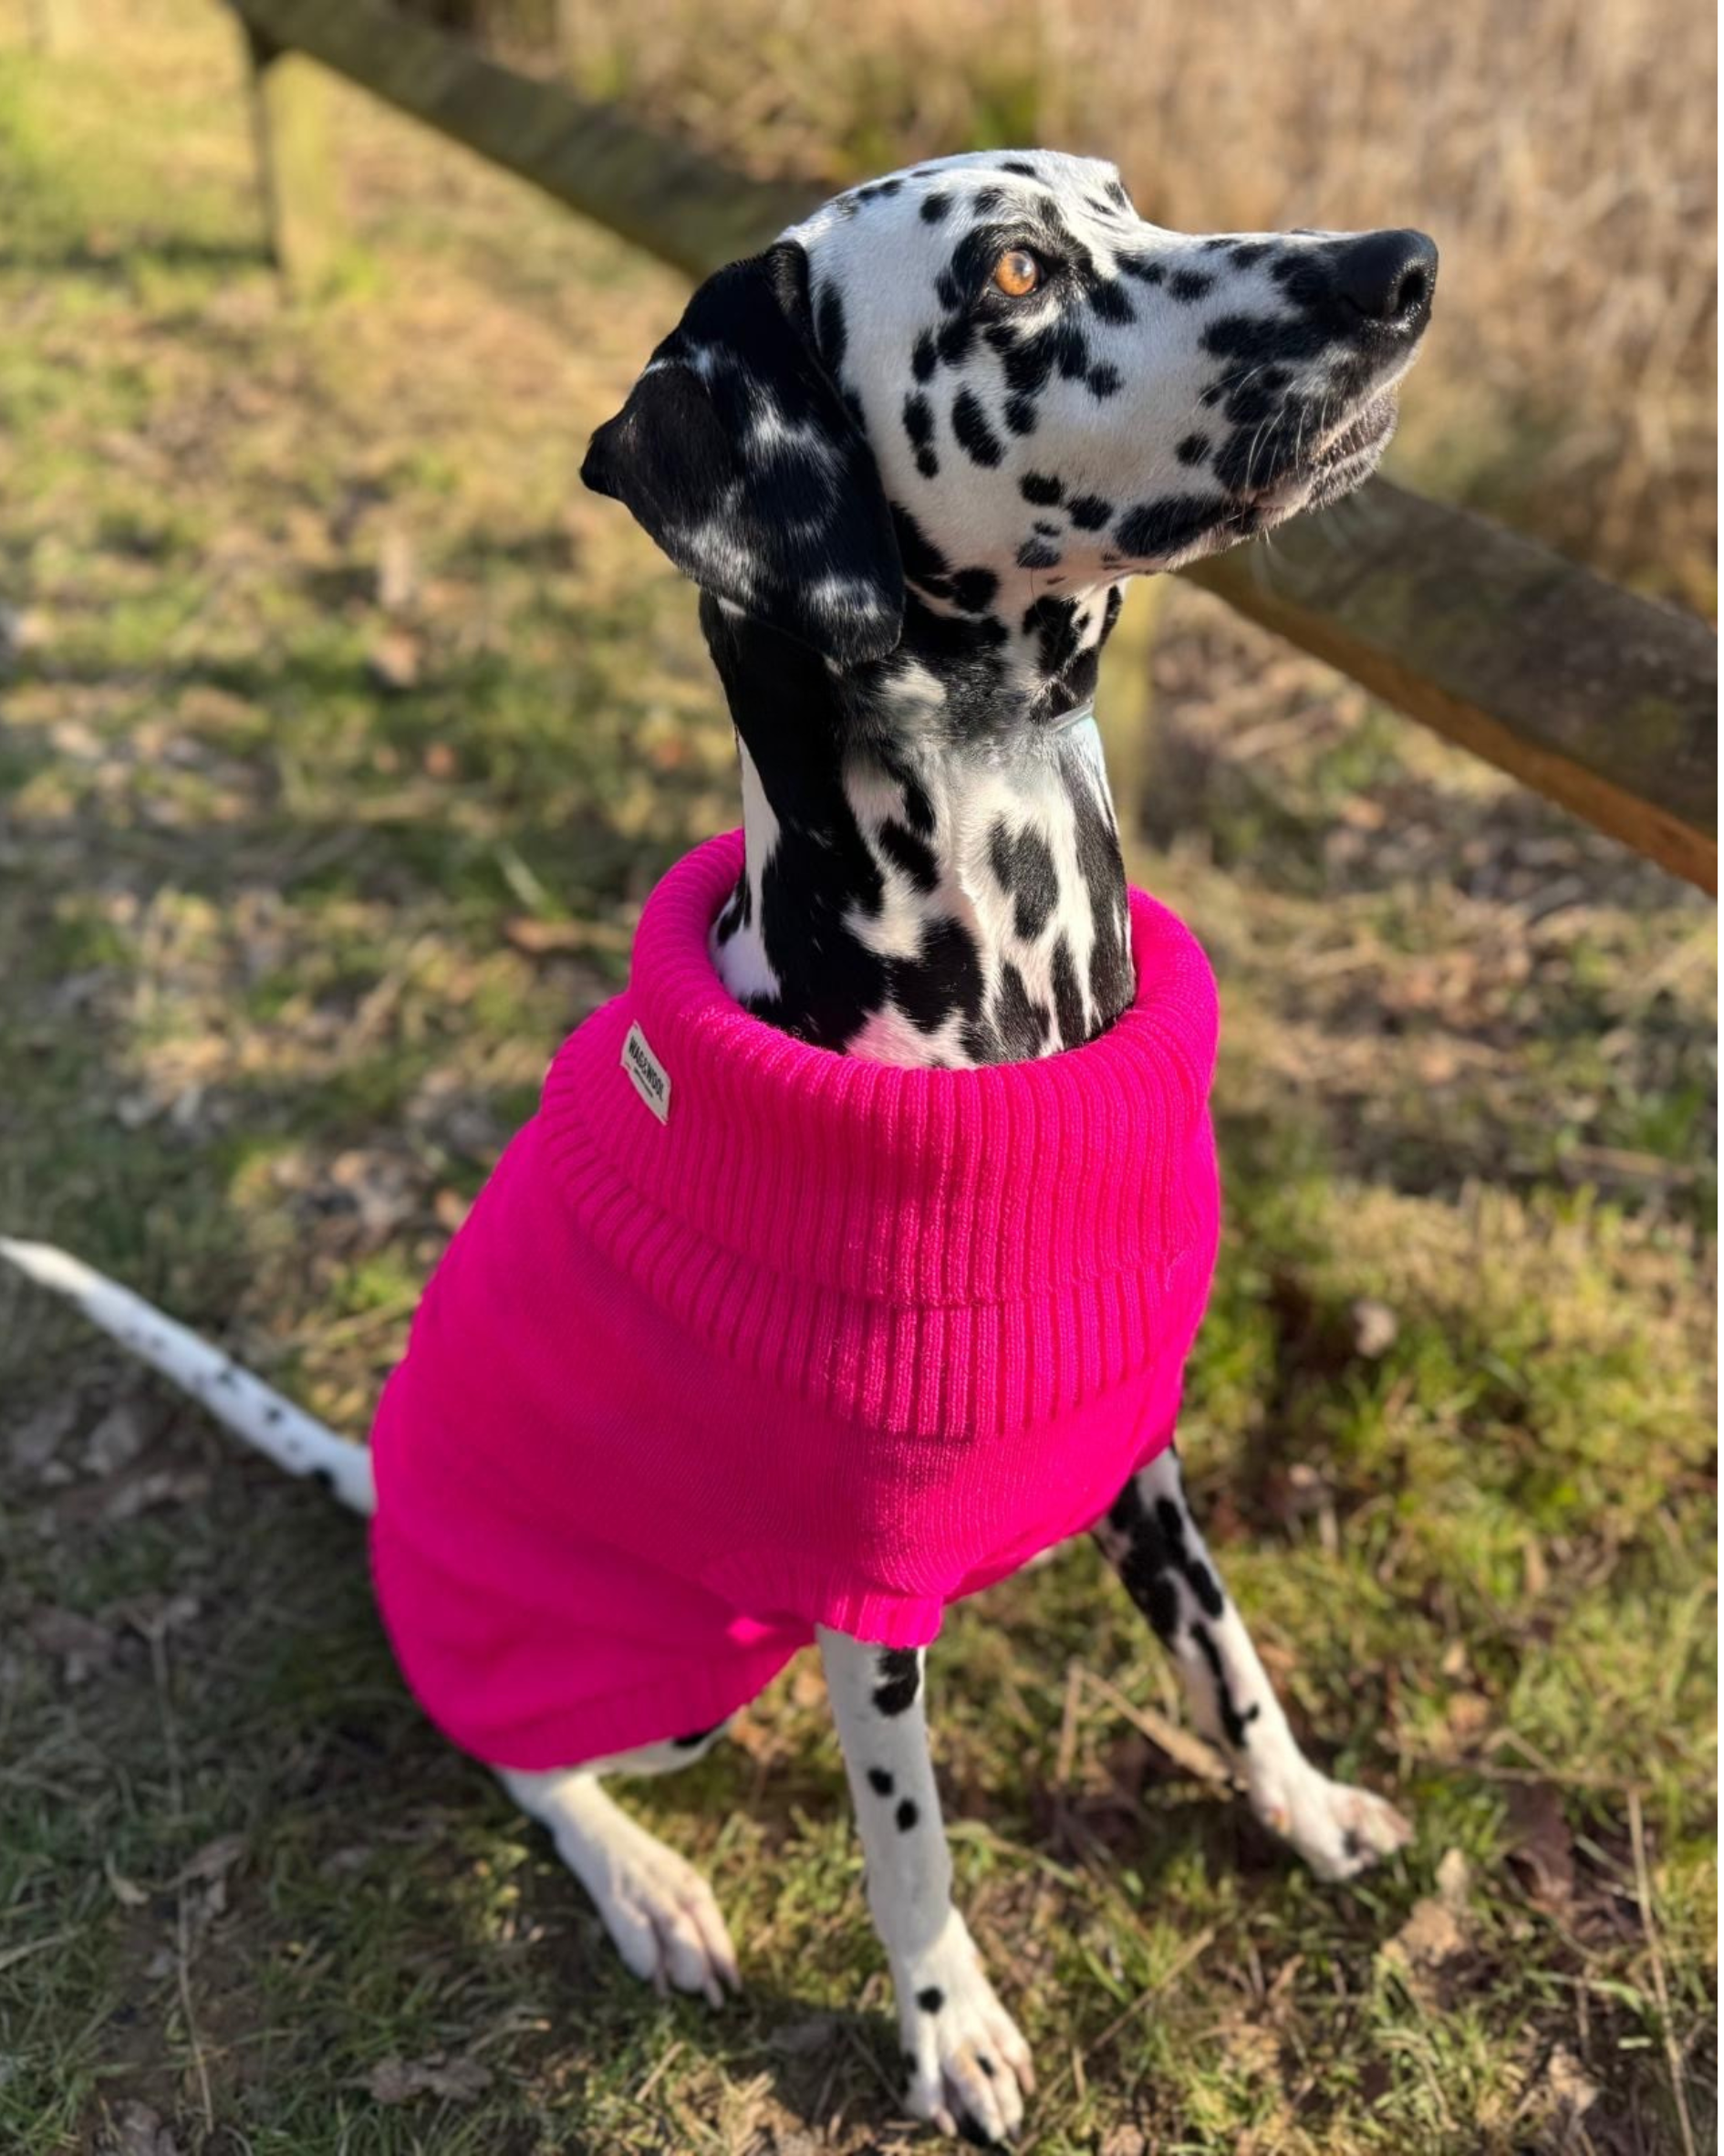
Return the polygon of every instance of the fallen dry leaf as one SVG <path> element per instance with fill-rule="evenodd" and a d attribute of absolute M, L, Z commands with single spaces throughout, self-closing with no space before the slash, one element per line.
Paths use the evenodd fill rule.
<path fill-rule="evenodd" d="M 838 2026 L 836 2016 L 826 2015 L 817 2015 L 787 2025 L 773 2032 L 767 2039 L 769 2048 L 784 2057 L 803 2057 L 821 2051 L 834 2041 Z"/>
<path fill-rule="evenodd" d="M 551 921 L 530 915 L 516 915 L 504 922 L 504 933 L 513 946 L 530 955 L 567 953 L 626 953 L 632 945 L 629 932 L 612 922 L 573 920 Z"/>
<path fill-rule="evenodd" d="M 1565 1911 L 1573 1901 L 1575 1885 L 1574 1847 L 1559 1791 L 1548 1782 L 1514 1785 L 1508 1799 L 1508 1818 L 1511 1833 L 1510 1859 L 1525 1877 L 1534 1905 L 1552 1911 Z"/>
<path fill-rule="evenodd" d="M 203 1610 L 199 1599 L 182 1590 L 171 1595 L 146 1594 L 127 1598 L 107 1607 L 103 1615 L 117 1626 L 130 1627 L 147 1640 L 166 1637 L 196 1620 Z"/>
<path fill-rule="evenodd" d="M 1466 1950 L 1467 1937 L 1452 1910 L 1440 1901 L 1428 1897 L 1416 1903 L 1405 1924 L 1383 1950 L 1384 1958 L 1397 1963 L 1416 1975 L 1437 1970 Z"/>
<path fill-rule="evenodd" d="M 823 1675 L 814 1658 L 803 1657 L 794 1665 L 790 1684 L 790 1693 L 793 1703 L 799 1707 L 817 1707 L 826 1701 L 826 1692 Z"/>
<path fill-rule="evenodd" d="M 417 1213 L 421 1203 L 417 1166 L 402 1154 L 375 1149 L 349 1149 L 337 1156 L 328 1169 L 328 1179 L 358 1214 L 362 1234 L 374 1240 L 384 1240 Z"/>
<path fill-rule="evenodd" d="M 142 1419 L 136 1406 L 129 1401 L 119 1401 L 108 1409 L 90 1431 L 83 1445 L 82 1464 L 87 1473 L 100 1476 L 111 1475 L 130 1463 L 143 1448 L 145 1433 Z"/>
<path fill-rule="evenodd" d="M 161 1469 L 141 1474 L 117 1485 L 102 1508 L 101 1518 L 108 1526 L 123 1523 L 155 1506 L 196 1503 L 207 1496 L 211 1484 L 210 1475 L 204 1471 Z"/>
<path fill-rule="evenodd" d="M 1578 2122 L 1596 2101 L 1601 2092 L 1587 2076 L 1579 2060 L 1564 2047 L 1559 2045 L 1552 2055 L 1545 2070 L 1548 2081 L 1559 2112 L 1570 2122 Z"/>
<path fill-rule="evenodd" d="M 1494 1718 L 1494 1710 L 1490 1698 L 1477 1692 L 1459 1691 L 1450 1697 L 1447 1706 L 1445 1717 L 1449 1731 L 1458 1747 L 1464 1748 L 1475 1745 L 1488 1729 Z"/>
<path fill-rule="evenodd" d="M 489 2086 L 491 2077 L 487 2069 L 473 2059 L 446 2061 L 438 2054 L 413 2063 L 389 2057 L 373 2067 L 364 2085 L 377 2103 L 392 2106 L 408 2103 L 424 2095 L 444 2100 L 466 2103 L 474 2099 Z"/>
<path fill-rule="evenodd" d="M 206 1931 L 228 1909 L 228 1875 L 245 1852 L 244 1837 L 235 1834 L 217 1838 L 196 1851 L 177 1874 L 172 1884 L 181 1890 L 186 1927 L 193 1935 Z"/>
<path fill-rule="evenodd" d="M 335 1878 L 352 1875 L 365 1869 L 374 1853 L 370 1847 L 364 1845 L 349 1845 L 335 1851 L 322 1860 L 318 1868 L 322 1876 Z"/>
<path fill-rule="evenodd" d="M 107 2135 L 98 2145 L 101 2156 L 179 2156 L 179 2144 L 158 2113 L 151 2106 L 136 2100 L 123 2103 L 113 2115 Z"/>
<path fill-rule="evenodd" d="M 1464 1909 L 1471 1882 L 1471 1866 L 1464 1853 L 1459 1848 L 1450 1848 L 1439 1860 L 1435 1876 L 1438 1896 L 1447 1906 L 1457 1911 Z"/>
<path fill-rule="evenodd" d="M 63 1677 L 68 1684 L 79 1684 L 110 1661 L 118 1646 L 115 1630 L 96 1620 L 57 1607 L 38 1609 L 27 1620 L 28 1636 L 40 1651 L 60 1661 Z"/>
<path fill-rule="evenodd" d="M 45 649 L 49 640 L 49 618 L 44 610 L 37 609 L 19 609 L 7 604 L 0 604 L 0 664 L 4 664 L 26 652 Z"/>
<path fill-rule="evenodd" d="M 379 605 L 388 613 L 403 611 L 411 602 L 419 581 L 414 548 L 407 532 L 398 526 L 386 526 L 380 536 L 376 572 L 376 595 Z"/>
<path fill-rule="evenodd" d="M 115 1119 L 126 1130 L 140 1130 L 164 1111 L 166 1105 L 147 1089 L 136 1088 L 116 1097 L 111 1109 Z"/>
<path fill-rule="evenodd" d="M 1435 1995 L 1442 1971 L 1467 1951 L 1470 1941 L 1463 1920 L 1471 1870 L 1462 1851 L 1450 1849 L 1440 1860 L 1437 1872 L 1437 1894 L 1417 1901 L 1401 1929 L 1379 1952 L 1378 1962 L 1399 1973 L 1416 1996 L 1428 2000 Z"/>
<path fill-rule="evenodd" d="M 245 1854 L 246 1838 L 241 1834 L 228 1834 L 215 1838 L 201 1847 L 182 1866 L 172 1882 L 175 1886 L 223 1879 Z"/>
<path fill-rule="evenodd" d="M 8 1455 L 14 1469 L 39 1480 L 67 1480 L 68 1471 L 57 1456 L 60 1446 L 72 1427 L 76 1414 L 76 1402 L 69 1398 L 50 1402 L 16 1424 L 7 1440 Z"/>
<path fill-rule="evenodd" d="M 1364 1297 L 1352 1302 L 1349 1312 L 1353 1349 L 1357 1355 L 1367 1359 L 1377 1359 L 1394 1344 L 1398 1335 L 1398 1319 L 1393 1309 L 1376 1298 Z"/>
<path fill-rule="evenodd" d="M 109 1854 L 105 1854 L 103 1859 L 104 1876 L 116 1900 L 123 1908 L 137 1909 L 147 1905 L 149 1899 L 147 1891 L 134 1881 L 119 1872 Z"/>
<path fill-rule="evenodd" d="M 395 628 L 379 636 L 367 654 L 367 669 L 374 684 L 387 692 L 403 693 L 416 686 L 420 679 L 421 652 L 419 640 L 407 630 Z"/>

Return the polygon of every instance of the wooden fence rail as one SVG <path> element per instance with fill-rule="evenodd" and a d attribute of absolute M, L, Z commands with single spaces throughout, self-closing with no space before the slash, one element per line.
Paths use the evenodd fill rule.
<path fill-rule="evenodd" d="M 1189 575 L 1242 612 L 1332 664 L 1387 702 L 1704 890 L 1717 889 L 1717 640 L 1703 620 L 1639 598 L 1505 528 L 1377 479 L 1339 512 L 1288 526 L 1266 548 L 1243 548 L 1197 566 Z"/>
<path fill-rule="evenodd" d="M 1502 527 L 1376 480 L 1338 516 L 1293 524 L 1267 548 L 1240 549 L 1193 568 L 1193 580 L 1392 703 L 1691 882 L 1717 890 L 1716 639 L 1704 621 L 1633 595 Z M 809 208 L 817 191 L 745 177 L 605 106 L 498 65 L 459 40 L 378 0 L 228 0 L 246 30 L 257 80 L 257 127 L 277 252 L 290 252 L 292 158 L 308 188 L 327 180 L 327 153 L 310 148 L 272 99 L 271 78 L 289 55 L 306 55 L 694 277 L 759 247 Z"/>

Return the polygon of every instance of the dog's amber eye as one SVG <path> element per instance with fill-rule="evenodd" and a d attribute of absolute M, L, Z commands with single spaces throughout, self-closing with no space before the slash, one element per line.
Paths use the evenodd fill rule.
<path fill-rule="evenodd" d="M 996 263 L 992 280 L 1001 291 L 1012 297 L 1025 297 L 1035 289 L 1041 279 L 1041 266 L 1033 255 L 1023 249 L 1012 249 L 1003 254 Z"/>

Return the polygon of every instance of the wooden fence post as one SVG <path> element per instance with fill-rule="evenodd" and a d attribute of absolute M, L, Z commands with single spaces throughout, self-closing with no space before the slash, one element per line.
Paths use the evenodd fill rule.
<path fill-rule="evenodd" d="M 243 24 L 254 146 L 270 260 L 290 290 L 304 297 L 326 283 L 339 246 L 340 224 L 338 183 L 327 118 L 327 79 L 318 64 L 278 47 L 250 24 Z"/>

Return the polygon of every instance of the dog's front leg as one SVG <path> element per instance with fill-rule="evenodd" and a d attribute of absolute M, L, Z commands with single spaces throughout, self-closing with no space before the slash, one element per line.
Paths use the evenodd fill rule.
<path fill-rule="evenodd" d="M 1188 1506 L 1178 1456 L 1170 1447 L 1132 1477 L 1094 1535 L 1127 1590 L 1176 1661 L 1199 1728 L 1219 1748 L 1247 1792 L 1256 1815 L 1327 1880 L 1348 1878 L 1410 1840 L 1411 1828 L 1389 1804 L 1370 1791 L 1333 1781 L 1304 1756 Z"/>
<path fill-rule="evenodd" d="M 881 1649 L 822 1628 L 818 1638 L 864 1850 L 867 1902 L 888 1956 L 898 2005 L 910 2112 L 946 2130 L 998 2140 L 1014 2132 L 1033 2080 L 1028 2047 L 988 1982 L 965 1924 L 950 1900 L 952 1870 L 928 1745 L 921 1650 Z"/>

